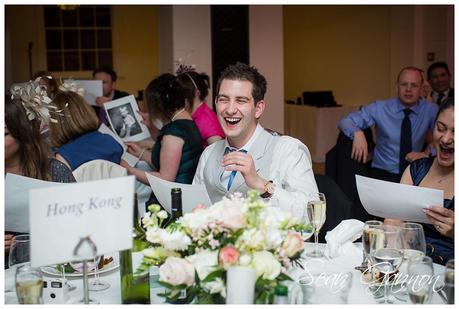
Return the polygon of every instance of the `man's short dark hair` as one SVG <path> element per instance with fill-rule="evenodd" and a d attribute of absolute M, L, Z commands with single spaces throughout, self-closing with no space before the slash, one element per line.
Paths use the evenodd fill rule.
<path fill-rule="evenodd" d="M 261 100 L 263 100 L 267 89 L 267 82 L 264 76 L 260 74 L 254 66 L 250 66 L 244 63 L 238 62 L 233 65 L 229 65 L 221 74 L 217 83 L 217 96 L 219 93 L 221 84 L 224 79 L 232 80 L 236 80 L 247 81 L 251 82 L 253 87 L 252 91 L 252 95 L 254 99 L 255 104 Z"/>
<path fill-rule="evenodd" d="M 97 68 L 94 70 L 92 75 L 93 77 L 94 78 L 97 73 L 105 73 L 110 75 L 111 77 L 112 82 L 116 82 L 117 78 L 117 74 L 116 73 L 112 68 L 106 66 L 102 66 L 98 68 Z"/>
<path fill-rule="evenodd" d="M 431 64 L 428 69 L 427 72 L 427 76 L 429 80 L 431 79 L 431 75 L 433 70 L 439 68 L 444 68 L 447 72 L 449 76 L 450 74 L 450 73 L 448 65 L 444 62 L 436 62 L 432 64 Z"/>

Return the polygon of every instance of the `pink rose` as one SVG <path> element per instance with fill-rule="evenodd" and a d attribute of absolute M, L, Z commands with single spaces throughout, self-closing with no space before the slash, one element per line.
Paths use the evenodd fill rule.
<path fill-rule="evenodd" d="M 159 269 L 160 281 L 168 283 L 172 285 L 176 285 L 185 284 L 186 286 L 190 286 L 194 283 L 195 275 L 195 270 L 192 264 L 184 259 L 175 257 L 168 257 L 163 265 L 161 265 Z"/>
<path fill-rule="evenodd" d="M 300 235 L 297 233 L 289 232 L 282 245 L 281 249 L 284 250 L 286 256 L 291 257 L 295 256 L 298 253 L 304 249 L 304 242 Z"/>
<path fill-rule="evenodd" d="M 192 209 L 192 213 L 194 213 L 207 209 L 207 207 L 203 204 L 199 203 L 201 204 L 199 204 L 194 208 Z"/>
<path fill-rule="evenodd" d="M 218 215 L 218 220 L 221 222 L 222 226 L 223 226 L 231 230 L 235 231 L 244 227 L 244 215 L 240 207 L 236 206 L 227 206 L 223 208 L 222 208 L 220 213 Z"/>
<path fill-rule="evenodd" d="M 233 247 L 229 246 L 225 246 L 220 250 L 219 255 L 219 264 L 226 268 L 227 267 L 235 264 L 238 262 L 240 254 L 238 250 Z"/>

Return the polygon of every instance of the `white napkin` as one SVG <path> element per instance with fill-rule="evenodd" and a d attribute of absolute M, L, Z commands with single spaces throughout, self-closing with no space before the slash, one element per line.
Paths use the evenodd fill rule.
<path fill-rule="evenodd" d="M 361 236 L 362 230 L 364 226 L 364 223 L 358 220 L 354 219 L 343 220 L 343 221 L 331 231 L 327 232 L 325 239 L 327 243 L 327 247 L 325 253 L 328 257 L 333 258 L 351 253 L 353 253 L 357 251 L 361 252 L 361 249 L 358 248 L 352 243 Z"/>

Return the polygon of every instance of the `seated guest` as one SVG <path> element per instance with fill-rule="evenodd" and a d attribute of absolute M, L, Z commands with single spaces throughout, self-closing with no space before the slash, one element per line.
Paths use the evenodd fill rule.
<path fill-rule="evenodd" d="M 115 71 L 108 67 L 103 66 L 98 68 L 93 71 L 93 80 L 101 80 L 103 83 L 103 96 L 95 98 L 98 105 L 95 109 L 101 123 L 105 123 L 108 127 L 109 125 L 104 106 L 104 103 L 118 99 L 130 95 L 126 92 L 122 91 L 116 89 L 117 75 Z"/>
<path fill-rule="evenodd" d="M 454 259 L 454 147 L 454 102 L 450 99 L 440 105 L 439 111 L 437 115 L 433 136 L 433 140 L 436 150 L 437 156 L 428 158 L 423 158 L 415 161 L 405 170 L 400 183 L 431 188 L 442 190 L 444 193 L 444 201 L 443 205 L 435 205 L 431 206 L 424 211 L 432 224 L 423 224 L 426 238 L 427 247 L 427 254 L 433 257 L 434 262 L 444 264 L 450 259 Z M 401 222 L 391 219 L 386 219 L 385 222 L 389 224 L 395 224 Z"/>
<path fill-rule="evenodd" d="M 112 136 L 98 132 L 99 122 L 94 110 L 85 102 L 84 98 L 75 92 L 71 91 L 59 91 L 53 100 L 53 104 L 61 111 L 58 121 L 49 123 L 49 134 L 51 145 L 54 149 L 56 159 L 64 163 L 73 171 L 82 164 L 89 161 L 98 159 L 107 160 L 119 164 L 124 150 Z"/>
<path fill-rule="evenodd" d="M 293 213 L 298 217 L 302 217 L 308 201 L 308 193 L 318 192 L 313 173 L 311 159 L 308 148 L 298 140 L 288 136 L 273 135 L 264 129 L 258 122 L 266 106 L 264 99 L 267 87 L 266 79 L 255 68 L 242 63 L 237 63 L 227 67 L 222 73 L 217 84 L 216 110 L 218 119 L 226 135 L 226 139 L 215 142 L 206 148 L 201 156 L 193 183 L 205 185 L 210 198 L 213 203 L 219 201 L 229 193 L 239 192 L 244 193 L 252 189 L 260 192 L 262 197 L 271 199 L 271 203 Z"/>
<path fill-rule="evenodd" d="M 191 184 L 202 150 L 202 140 L 198 129 L 191 116 L 185 109 L 185 100 L 183 88 L 178 83 L 175 76 L 171 74 L 163 74 L 149 83 L 145 91 L 145 95 L 147 107 L 151 122 L 154 123 L 154 117 L 157 117 L 164 125 L 161 129 L 153 148 L 151 152 L 141 148 L 138 144 L 127 142 L 128 152 L 142 160 L 147 162 L 154 170 L 151 174 L 165 180 L 187 184 Z M 148 185 L 148 181 L 144 171 L 140 169 L 129 166 L 126 162 L 122 161 L 122 166 L 126 167 L 129 174 L 133 174 L 141 182 Z"/>
<path fill-rule="evenodd" d="M 435 62 L 429 66 L 427 73 L 429 83 L 432 89 L 431 96 L 434 103 L 440 104 L 450 98 L 454 99 L 454 90 L 451 86 L 451 75 L 447 64 L 443 62 Z"/>
<path fill-rule="evenodd" d="M 436 114 L 438 107 L 434 104 L 422 98 L 421 93 L 423 82 L 422 70 L 412 67 L 405 67 L 400 72 L 397 79 L 398 98 L 376 101 L 358 111 L 352 113 L 340 120 L 338 127 L 349 139 L 353 140 L 351 158 L 359 162 L 366 163 L 369 157 L 368 146 L 363 130 L 374 126 L 376 130 L 376 141 L 370 173 L 371 177 L 388 181 L 399 182 L 401 176 L 408 163 L 420 158 L 429 156 L 430 146 L 425 151 L 421 151 L 425 143 L 430 143 Z"/>
<path fill-rule="evenodd" d="M 45 92 L 38 95 L 35 91 L 38 84 L 31 82 L 24 88 L 12 90 L 12 95 L 5 95 L 5 135 L 4 139 L 5 163 L 5 173 L 11 173 L 23 176 L 49 181 L 66 183 L 75 181 L 71 171 L 61 162 L 51 157 L 49 146 L 40 133 L 40 128 L 44 126 L 48 123 L 47 117 L 42 113 L 48 104 L 41 100 L 38 102 L 33 99 L 38 98 L 49 100 Z M 14 232 L 5 232 L 5 253 L 9 250 Z"/>
<path fill-rule="evenodd" d="M 186 109 L 192 116 L 199 130 L 204 143 L 204 147 L 224 138 L 225 136 L 223 131 L 213 110 L 209 108 L 205 101 L 208 94 L 209 84 L 209 77 L 204 73 L 199 74 L 189 67 L 181 66 L 177 71 L 177 78 L 181 86 L 185 89 L 186 105 Z"/>

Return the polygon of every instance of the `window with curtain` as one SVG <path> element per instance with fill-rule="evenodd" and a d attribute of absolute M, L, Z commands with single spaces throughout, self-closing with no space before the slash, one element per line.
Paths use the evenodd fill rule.
<path fill-rule="evenodd" d="M 51 6 L 44 6 L 44 18 L 47 58 L 47 67 L 48 71 L 83 71 L 92 70 L 99 66 L 107 66 L 112 67 L 112 33 L 111 10 L 110 6 L 92 6 L 86 5 L 64 6 L 49 5 Z"/>

